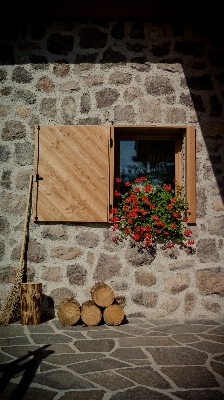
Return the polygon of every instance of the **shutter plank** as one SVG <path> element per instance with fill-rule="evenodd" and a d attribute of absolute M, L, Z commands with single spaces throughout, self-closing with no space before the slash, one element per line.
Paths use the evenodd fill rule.
<path fill-rule="evenodd" d="M 34 192 L 35 196 L 34 205 L 37 198 L 37 211 L 38 221 L 63 221 L 86 222 L 107 222 L 109 202 L 108 198 L 109 176 L 109 148 L 110 126 L 63 126 L 41 125 L 39 133 L 39 155 L 38 174 L 44 178 L 37 183 Z M 38 149 L 38 132 L 36 132 L 35 171 L 37 173 Z"/>

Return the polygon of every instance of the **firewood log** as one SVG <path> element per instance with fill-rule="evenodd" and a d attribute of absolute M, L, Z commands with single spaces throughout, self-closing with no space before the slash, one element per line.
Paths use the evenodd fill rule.
<path fill-rule="evenodd" d="M 90 292 L 93 300 L 97 305 L 102 307 L 106 307 L 112 304 L 114 300 L 115 296 L 113 290 L 106 284 L 102 282 L 98 282 L 92 287 Z"/>
<path fill-rule="evenodd" d="M 80 318 L 81 313 L 80 310 L 80 304 L 73 298 L 69 298 L 71 299 L 66 299 L 61 302 L 58 309 L 58 316 L 59 320 L 63 325 L 68 326 L 74 325 Z"/>
<path fill-rule="evenodd" d="M 113 326 L 118 325 L 123 321 L 124 317 L 124 312 L 120 305 L 116 304 L 112 304 L 104 309 L 103 314 L 103 318 L 105 322 L 107 325 L 111 325 Z"/>
<path fill-rule="evenodd" d="M 20 310 L 20 323 L 24 325 L 37 325 L 41 323 L 41 313 L 42 291 L 42 283 L 34 282 L 29 282 L 25 283 L 21 283 Z"/>
<path fill-rule="evenodd" d="M 81 318 L 84 323 L 89 326 L 93 326 L 98 325 L 101 320 L 102 316 L 102 314 L 100 308 L 95 304 L 93 300 L 90 300 L 83 303 L 81 309 Z"/>

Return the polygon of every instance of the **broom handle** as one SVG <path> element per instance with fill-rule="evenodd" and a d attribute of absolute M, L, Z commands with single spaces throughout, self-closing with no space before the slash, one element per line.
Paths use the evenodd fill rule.
<path fill-rule="evenodd" d="M 24 251 L 26 242 L 27 228 L 28 217 L 29 209 L 31 194 L 32 184 L 33 180 L 33 176 L 31 173 L 30 177 L 28 193 L 27 203 L 25 217 L 23 234 L 23 238 L 21 252 L 20 259 L 19 270 L 22 271 L 23 265 Z"/>

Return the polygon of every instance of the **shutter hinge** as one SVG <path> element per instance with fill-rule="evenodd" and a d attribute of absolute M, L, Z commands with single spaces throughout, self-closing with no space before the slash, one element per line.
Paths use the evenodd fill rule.
<path fill-rule="evenodd" d="M 43 177 L 40 177 L 39 174 L 36 174 L 36 182 L 40 181 L 38 180 L 43 180 Z"/>
<path fill-rule="evenodd" d="M 114 139 L 110 138 L 110 148 L 114 147 L 113 146 L 113 140 Z"/>

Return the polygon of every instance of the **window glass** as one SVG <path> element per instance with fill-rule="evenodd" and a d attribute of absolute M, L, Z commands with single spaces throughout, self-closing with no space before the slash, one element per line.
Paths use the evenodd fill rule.
<path fill-rule="evenodd" d="M 175 171 L 175 140 L 120 140 L 120 177 L 122 178 L 123 186 L 121 183 L 121 191 L 125 190 L 124 182 L 127 181 L 133 182 L 136 177 L 145 176 L 154 184 L 158 184 L 169 183 L 174 185 Z"/>

